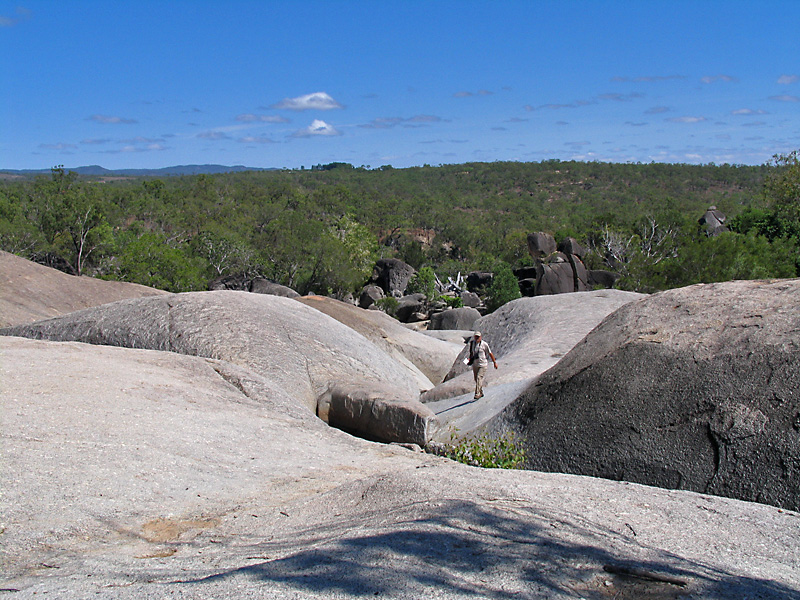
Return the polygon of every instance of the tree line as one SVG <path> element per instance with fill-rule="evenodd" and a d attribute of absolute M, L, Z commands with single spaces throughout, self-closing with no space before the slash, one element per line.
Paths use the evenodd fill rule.
<path fill-rule="evenodd" d="M 620 272 L 619 288 L 648 292 L 695 283 L 738 279 L 798 276 L 800 265 L 800 161 L 795 151 L 759 166 L 593 163 L 566 161 L 474 163 L 394 169 L 388 166 L 372 169 L 337 162 L 308 169 L 165 177 L 80 177 L 58 165 L 49 176 L 0 178 L 0 248 L 72 273 L 139 283 L 175 292 L 207 289 L 210 280 L 228 275 L 262 276 L 298 290 L 340 297 L 360 291 L 377 258 L 398 257 L 416 268 L 429 267 L 442 277 L 462 272 L 531 265 L 525 241 L 527 233 L 546 230 L 557 238 L 572 237 L 588 247 L 587 266 Z M 712 204 L 727 215 L 729 232 L 710 238 L 697 221 Z"/>

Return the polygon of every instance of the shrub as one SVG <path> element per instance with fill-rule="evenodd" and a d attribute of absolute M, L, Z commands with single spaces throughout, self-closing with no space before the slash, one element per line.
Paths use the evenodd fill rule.
<path fill-rule="evenodd" d="M 399 302 L 395 297 L 391 296 L 387 296 L 376 301 L 375 303 L 378 308 L 382 311 L 391 316 L 396 317 L 396 314 Z"/>
<path fill-rule="evenodd" d="M 445 445 L 444 455 L 451 459 L 468 465 L 488 468 L 521 469 L 526 459 L 525 450 L 521 443 L 517 441 L 511 433 L 507 433 L 499 437 L 495 438 L 485 434 L 475 437 L 458 438 L 456 431 L 452 431 L 450 443 Z"/>
<path fill-rule="evenodd" d="M 435 275 L 434 270 L 430 267 L 422 267 L 411 279 L 408 284 L 406 292 L 410 294 L 415 293 L 423 293 L 430 302 L 434 301 L 437 297 L 436 290 Z"/>

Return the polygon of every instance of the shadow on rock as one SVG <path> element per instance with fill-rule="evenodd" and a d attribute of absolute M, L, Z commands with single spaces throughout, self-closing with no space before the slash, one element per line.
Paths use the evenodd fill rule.
<path fill-rule="evenodd" d="M 800 593 L 775 582 L 737 576 L 636 542 L 588 520 L 581 527 L 558 519 L 551 513 L 539 512 L 524 506 L 511 506 L 514 500 L 505 500 L 497 507 L 462 501 L 413 502 L 389 514 L 376 512 L 349 521 L 302 532 L 288 542 L 269 542 L 248 549 L 266 556 L 288 553 L 284 557 L 178 583 L 199 585 L 246 580 L 324 597 L 359 596 L 421 597 L 417 594 L 432 593 L 441 598 L 611 598 L 666 599 L 692 597 L 737 598 L 799 598 Z"/>

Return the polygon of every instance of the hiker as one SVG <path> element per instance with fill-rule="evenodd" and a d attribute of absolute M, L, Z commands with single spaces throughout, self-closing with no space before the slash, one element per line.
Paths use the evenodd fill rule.
<path fill-rule="evenodd" d="M 488 365 L 488 360 L 490 357 L 496 370 L 498 367 L 497 362 L 487 342 L 483 341 L 480 332 L 475 332 L 473 338 L 470 342 L 469 357 L 469 364 L 471 364 L 476 387 L 475 390 L 474 400 L 483 397 L 483 383 Z"/>

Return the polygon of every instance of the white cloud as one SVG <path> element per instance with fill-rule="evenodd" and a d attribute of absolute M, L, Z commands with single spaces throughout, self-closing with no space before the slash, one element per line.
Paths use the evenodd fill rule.
<path fill-rule="evenodd" d="M 692 124 L 706 121 L 709 120 L 705 117 L 683 116 L 685 117 L 677 117 L 666 120 L 677 123 L 687 123 Z"/>
<path fill-rule="evenodd" d="M 756 110 L 750 109 L 740 109 L 732 111 L 730 115 L 739 116 L 746 116 L 759 115 L 770 114 L 765 111 L 760 109 Z"/>
<path fill-rule="evenodd" d="M 96 121 L 95 122 L 106 124 L 134 124 L 138 122 L 133 119 L 124 118 L 117 116 L 113 116 L 94 114 L 86 120 Z"/>
<path fill-rule="evenodd" d="M 253 143 L 262 144 L 275 143 L 274 140 L 264 136 L 247 136 L 236 140 L 241 143 Z"/>
<path fill-rule="evenodd" d="M 55 144 L 40 144 L 39 147 L 43 149 L 64 151 L 65 150 L 77 149 L 76 145 L 68 143 L 57 143 Z"/>
<path fill-rule="evenodd" d="M 800 76 L 796 75 L 781 75 L 778 80 L 777 83 L 782 85 L 786 85 L 796 83 L 800 80 Z"/>
<path fill-rule="evenodd" d="M 197 138 L 212 140 L 224 140 L 231 139 L 230 136 L 222 131 L 208 131 L 197 134 Z"/>
<path fill-rule="evenodd" d="M 706 76 L 701 79 L 702 82 L 706 84 L 710 84 L 718 82 L 735 82 L 739 80 L 734 77 L 727 75 L 717 75 L 715 76 Z"/>
<path fill-rule="evenodd" d="M 771 100 L 786 102 L 800 102 L 800 97 L 789 95 L 779 95 L 777 96 L 772 96 L 768 98 Z"/>
<path fill-rule="evenodd" d="M 651 108 L 646 111 L 645 110 L 645 114 L 662 114 L 670 111 L 671 109 L 669 107 L 663 106 L 657 106 Z"/>
<path fill-rule="evenodd" d="M 249 123 L 257 122 L 276 123 L 287 123 L 290 121 L 284 117 L 277 115 L 267 115 L 245 114 L 241 114 L 236 117 L 237 121 Z"/>
<path fill-rule="evenodd" d="M 0 27 L 12 27 L 32 17 L 32 12 L 28 9 L 21 7 L 17 7 L 15 12 L 16 16 L 12 17 L 0 16 Z"/>
<path fill-rule="evenodd" d="M 331 97 L 331 96 L 324 92 L 317 92 L 295 98 L 286 98 L 271 107 L 274 109 L 282 109 L 299 111 L 308 110 L 323 110 L 340 109 L 344 107 Z"/>
<path fill-rule="evenodd" d="M 626 77 L 616 77 L 612 78 L 611 82 L 655 82 L 672 80 L 677 79 L 683 80 L 687 78 L 685 76 L 677 75 L 673 75 L 669 76 L 641 76 L 632 78 Z"/>
<path fill-rule="evenodd" d="M 305 137 L 328 136 L 336 136 L 343 135 L 337 129 L 324 121 L 316 119 L 306 128 L 298 131 L 293 134 L 292 137 Z"/>

